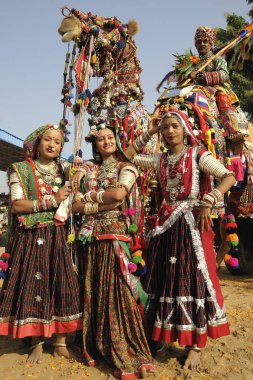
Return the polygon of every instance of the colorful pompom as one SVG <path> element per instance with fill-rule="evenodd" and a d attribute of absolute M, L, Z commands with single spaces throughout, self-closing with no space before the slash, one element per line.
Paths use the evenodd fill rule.
<path fill-rule="evenodd" d="M 72 233 L 71 232 L 68 236 L 67 241 L 68 244 L 72 244 L 75 240 L 75 235 Z"/>
<path fill-rule="evenodd" d="M 137 269 L 137 265 L 134 263 L 130 263 L 129 262 L 128 267 L 130 273 L 134 273 Z"/>
<path fill-rule="evenodd" d="M 233 267 L 238 268 L 239 266 L 239 260 L 237 258 L 233 257 L 231 257 L 229 261 L 229 265 L 231 265 Z"/>
<path fill-rule="evenodd" d="M 142 256 L 134 256 L 133 258 L 132 256 L 132 261 L 134 264 L 138 264 L 141 263 L 142 259 Z"/>
<path fill-rule="evenodd" d="M 128 228 L 128 233 L 133 234 L 135 234 L 138 230 L 138 226 L 135 224 L 131 224 Z"/>
<path fill-rule="evenodd" d="M 10 254 L 6 252 L 2 253 L 2 254 L 0 258 L 0 278 L 5 279 L 7 275 L 7 271 L 9 267 L 8 261 L 10 257 Z"/>

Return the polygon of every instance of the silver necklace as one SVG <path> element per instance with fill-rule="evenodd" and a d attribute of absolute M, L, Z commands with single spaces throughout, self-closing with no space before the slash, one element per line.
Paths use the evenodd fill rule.
<path fill-rule="evenodd" d="M 55 161 L 49 164 L 43 164 L 38 160 L 35 161 L 35 166 L 38 172 L 43 175 L 43 178 L 46 184 L 50 185 L 54 182 L 56 174 L 57 174 L 57 165 Z"/>
<path fill-rule="evenodd" d="M 184 155 L 187 149 L 186 145 L 181 152 L 175 155 L 168 155 L 167 158 L 166 173 L 167 177 L 166 186 L 166 190 L 169 194 L 169 198 L 172 203 L 176 200 L 178 195 L 180 191 L 184 191 L 184 189 L 181 185 L 182 178 L 182 174 L 177 170 L 176 169 L 172 167 L 174 166 L 179 162 Z"/>
<path fill-rule="evenodd" d="M 183 150 L 177 154 L 172 155 L 170 154 L 167 155 L 167 164 L 172 165 L 176 164 L 176 162 L 180 160 L 185 153 L 187 149 L 187 146 L 184 146 Z"/>

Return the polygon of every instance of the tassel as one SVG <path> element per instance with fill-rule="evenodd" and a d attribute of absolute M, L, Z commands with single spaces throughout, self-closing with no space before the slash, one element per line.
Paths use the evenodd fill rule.
<path fill-rule="evenodd" d="M 229 247 L 229 251 L 224 257 L 225 264 L 229 267 L 234 270 L 239 268 L 239 258 L 238 260 L 239 252 L 239 239 L 237 233 L 237 224 L 235 220 L 235 218 L 233 214 L 229 214 L 222 217 L 225 222 L 224 226 L 226 234 L 226 238 L 225 239 Z"/>

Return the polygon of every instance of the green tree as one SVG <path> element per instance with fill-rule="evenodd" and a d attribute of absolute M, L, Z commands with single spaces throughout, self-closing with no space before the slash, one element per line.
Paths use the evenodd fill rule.
<path fill-rule="evenodd" d="M 249 15 L 252 21 L 253 21 L 253 6 L 249 12 Z M 246 0 L 248 4 L 253 4 L 253 0 Z"/>
<path fill-rule="evenodd" d="M 226 57 L 230 70 L 230 77 L 233 89 L 237 95 L 240 101 L 241 108 L 248 114 L 250 119 L 253 119 L 253 62 L 252 58 L 244 61 L 242 70 L 239 70 L 239 67 L 235 68 L 234 63 L 241 48 L 241 45 L 237 45 L 237 47 L 233 49 L 228 53 Z M 234 38 L 238 33 L 241 30 L 249 23 L 244 18 L 233 13 L 233 14 L 225 14 L 227 25 L 226 30 L 222 29 L 217 29 L 217 46 L 225 43 Z M 250 57 L 253 57 L 253 50 L 251 46 L 250 51 Z M 250 3 L 253 3 L 253 0 L 246 0 Z"/>

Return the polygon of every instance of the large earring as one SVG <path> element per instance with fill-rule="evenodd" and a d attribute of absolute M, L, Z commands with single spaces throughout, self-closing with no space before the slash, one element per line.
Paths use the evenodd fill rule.
<path fill-rule="evenodd" d="M 56 157 L 56 162 L 59 163 L 60 163 L 60 159 L 61 159 L 60 155 Z"/>
<path fill-rule="evenodd" d="M 188 140 L 186 135 L 185 135 L 183 140 L 183 144 L 186 145 L 188 145 Z"/>
<path fill-rule="evenodd" d="M 38 150 L 37 155 L 38 160 L 40 156 L 40 152 Z"/>
<path fill-rule="evenodd" d="M 98 153 L 96 153 L 95 156 L 95 160 L 96 162 L 100 162 L 101 160 L 101 155 Z"/>

